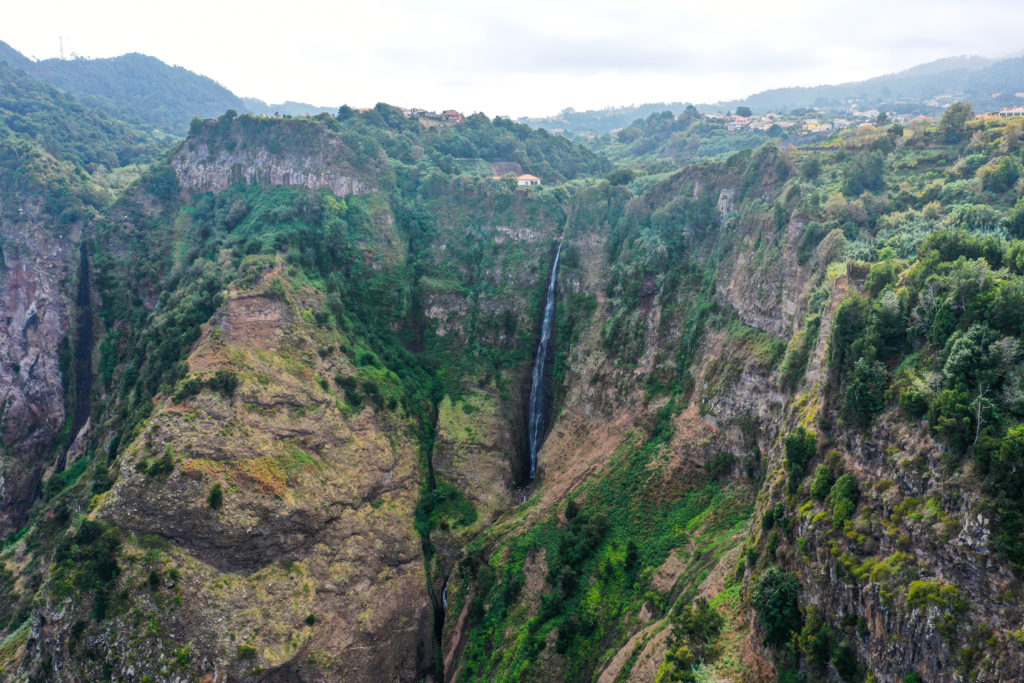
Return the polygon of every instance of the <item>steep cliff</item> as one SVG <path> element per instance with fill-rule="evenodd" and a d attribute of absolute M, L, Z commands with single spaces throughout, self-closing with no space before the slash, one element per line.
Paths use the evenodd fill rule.
<path fill-rule="evenodd" d="M 337 196 L 364 193 L 373 190 L 375 165 L 367 158 L 358 170 L 352 165 L 358 155 L 345 144 L 341 136 L 326 134 L 327 124 L 301 119 L 289 122 L 259 120 L 247 117 L 232 126 L 230 118 L 223 118 L 220 126 L 203 125 L 197 121 L 193 126 L 193 133 L 171 158 L 171 164 L 183 188 L 192 193 L 218 192 L 240 182 L 272 186 L 277 185 L 300 186 L 312 189 L 328 188 Z"/>
<path fill-rule="evenodd" d="M 4 220 L 0 228 L 4 264 L 0 271 L 0 314 L 4 323 L 0 330 L 0 384 L 3 388 L 3 409 L 0 419 L 3 449 L 2 482 L 0 490 L 3 512 L 0 525 L 8 534 L 19 527 L 39 485 L 43 471 L 52 460 L 51 450 L 64 428 L 65 411 L 60 356 L 61 344 L 70 328 L 70 308 L 64 284 L 73 271 L 75 252 L 72 241 L 48 234 L 43 219 L 25 219 L 23 213 L 20 221 Z M 32 214 L 33 204 L 22 199 L 20 209 Z"/>
<path fill-rule="evenodd" d="M 0 178 L 0 323 L 0 449 L 2 485 L 0 489 L 0 527 L 9 535 L 25 523 L 27 512 L 37 496 L 44 471 L 67 464 L 64 454 L 88 419 L 87 410 L 72 409 L 66 421 L 66 399 L 75 397 L 74 378 L 92 375 L 90 348 L 82 358 L 74 358 L 77 283 L 82 255 L 77 246 L 83 229 L 103 199 L 100 190 L 68 163 L 62 162 L 22 139 L 6 138 L 0 151 L 5 166 Z M 83 292 L 85 308 L 89 307 L 91 293 L 87 284 Z M 81 442 L 75 452 L 81 454 Z"/>
<path fill-rule="evenodd" d="M 5 249 L 6 349 L 57 363 L 88 300 L 96 336 L 88 427 L 38 496 L 22 489 L 31 522 L 1 552 L 0 589 L 10 596 L 0 663 L 11 678 L 261 680 L 789 680 L 1014 679 L 1021 676 L 1020 543 L 1021 386 L 1022 262 L 1020 185 L 1007 181 L 1020 155 L 1020 127 L 984 123 L 956 140 L 924 129 L 853 131 L 823 151 L 760 149 L 658 175 L 523 189 L 460 171 L 446 149 L 527 134 L 505 122 L 476 117 L 454 132 L 429 132 L 385 105 L 359 115 L 289 119 L 241 117 L 194 123 L 191 138 L 147 172 L 81 233 L 93 268 L 93 295 L 72 305 L 79 253 L 18 222 L 17 239 L 35 251 Z M 550 418 L 535 480 L 524 476 L 524 408 L 548 274 L 557 241 L 562 245 L 550 380 Z M 36 436 L 30 410 L 84 412 L 55 371 L 32 400 L 30 376 L 2 370 L 22 412 L 19 454 L 57 442 L 67 414 Z M 526 136 L 527 161 L 570 174 L 594 160 L 559 141 Z M 46 315 L 53 333 L 36 336 Z"/>

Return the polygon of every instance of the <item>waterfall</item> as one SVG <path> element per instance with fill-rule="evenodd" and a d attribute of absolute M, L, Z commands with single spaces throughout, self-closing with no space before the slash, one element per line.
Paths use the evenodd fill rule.
<path fill-rule="evenodd" d="M 555 290 L 562 243 L 558 244 L 547 290 L 546 300 L 542 322 L 540 339 L 535 357 L 528 410 L 528 433 L 530 464 L 530 480 L 535 479 L 537 472 L 537 455 L 543 439 L 545 424 L 545 406 L 544 385 L 547 361 L 549 355 L 552 329 L 555 310 Z"/>

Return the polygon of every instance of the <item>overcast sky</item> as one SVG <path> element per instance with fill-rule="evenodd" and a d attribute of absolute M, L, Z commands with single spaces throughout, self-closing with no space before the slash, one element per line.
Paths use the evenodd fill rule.
<path fill-rule="evenodd" d="M 136 0 L 5 2 L 0 38 L 30 57 L 47 58 L 59 55 L 59 36 L 65 36 L 65 52 L 96 58 L 140 51 L 213 78 L 237 94 L 276 103 L 289 99 L 327 106 L 372 106 L 376 102 L 517 116 L 549 115 L 569 106 L 580 110 L 661 101 L 708 102 L 742 97 L 768 88 L 861 80 L 949 55 L 974 54 L 996 57 L 1024 51 L 1024 2 L 1017 0 L 871 0 L 850 1 L 642 0 L 359 0 L 247 3 L 187 0 L 159 4 Z"/>

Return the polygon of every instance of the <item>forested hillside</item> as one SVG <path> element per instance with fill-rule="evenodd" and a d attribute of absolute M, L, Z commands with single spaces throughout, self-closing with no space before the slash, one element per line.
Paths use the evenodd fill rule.
<path fill-rule="evenodd" d="M 28 76 L 23 72 L 0 62 L 0 133 L 8 138 L 16 137 L 31 141 L 54 156 L 91 170 L 101 166 L 109 170 L 135 163 L 153 161 L 160 152 L 170 146 L 172 139 L 125 123 L 84 105 L 75 99 Z"/>
<path fill-rule="evenodd" d="M 173 145 L 6 66 L 0 68 L 0 355 L 3 545 L 0 556 L 0 671 L 10 680 L 412 681 L 1015 680 L 1024 676 L 1020 634 L 1024 466 L 1024 219 L 1021 122 L 975 120 L 968 104 L 953 105 L 935 122 L 871 126 L 825 135 L 810 149 L 729 137 L 695 112 L 649 118 L 596 152 L 544 131 L 478 113 L 456 124 L 425 123 L 389 105 L 313 116 L 269 117 L 224 112 L 191 121 L 187 138 Z M 547 424 L 535 479 L 529 476 L 526 427 L 541 321 L 554 275 L 554 325 L 542 401 Z M 499 162 L 540 177 L 539 187 L 492 177 Z"/>
<path fill-rule="evenodd" d="M 337 110 L 293 102 L 273 106 L 253 98 L 241 98 L 212 79 L 178 66 L 171 66 L 151 56 L 133 53 L 111 58 L 89 59 L 60 59 L 30 60 L 0 40 L 0 61 L 72 96 L 85 105 L 108 116 L 133 125 L 177 136 L 185 136 L 193 117 L 214 118 L 229 110 L 270 115 L 312 114 Z"/>

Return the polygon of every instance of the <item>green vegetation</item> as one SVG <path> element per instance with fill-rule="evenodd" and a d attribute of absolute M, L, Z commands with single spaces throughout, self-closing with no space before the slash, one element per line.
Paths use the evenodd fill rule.
<path fill-rule="evenodd" d="M 972 457 L 994 524 L 993 544 L 1006 558 L 1024 567 L 1024 383 L 1020 342 L 1024 328 L 1024 206 L 1020 201 L 1021 126 L 973 123 L 965 106 L 952 107 L 934 129 L 914 126 L 842 133 L 809 150 L 761 146 L 669 173 L 682 160 L 759 146 L 770 134 L 732 131 L 693 112 L 653 115 L 593 145 L 646 168 L 616 168 L 605 158 L 558 136 L 477 114 L 458 126 L 426 125 L 383 103 L 367 111 L 282 119 L 226 114 L 214 121 L 194 120 L 185 148 L 307 156 L 334 149 L 342 169 L 373 190 L 341 199 L 325 189 L 238 182 L 218 193 L 185 194 L 168 162 L 153 163 L 115 197 L 108 175 L 127 162 L 146 162 L 160 143 L 2 67 L 12 101 L 0 100 L 4 194 L 38 197 L 45 223 L 63 235 L 79 228 L 95 261 L 97 403 L 86 455 L 44 482 L 29 530 L 6 543 L 10 557 L 34 565 L 0 570 L 1 623 L 10 635 L 30 618 L 32 601 L 70 598 L 79 642 L 112 615 L 142 622 L 149 605 L 167 606 L 180 576 L 158 544 L 142 543 L 91 517 L 118 475 L 153 490 L 181 483 L 209 519 L 225 525 L 244 496 L 221 471 L 192 469 L 186 450 L 144 444 L 170 411 L 262 410 L 252 394 L 268 390 L 266 373 L 247 374 L 231 348 L 216 371 L 189 358 L 197 343 L 231 346 L 223 303 L 235 294 L 303 327 L 314 343 L 279 354 L 303 389 L 353 424 L 377 424 L 396 452 L 412 441 L 419 450 L 421 494 L 411 524 L 422 537 L 430 586 L 457 559 L 451 597 L 466 607 L 460 671 L 465 680 L 543 678 L 556 665 L 567 680 L 588 680 L 642 628 L 641 612 L 672 625 L 669 653 L 662 675 L 671 680 L 700 680 L 727 649 L 724 616 L 695 595 L 713 570 L 742 611 L 753 607 L 760 632 L 777 657 L 780 676 L 862 678 L 867 670 L 853 655 L 870 630 L 852 615 L 822 614 L 800 600 L 805 568 L 824 564 L 849 585 L 877 584 L 887 606 L 938 613 L 942 636 L 953 638 L 969 610 L 965 589 L 927 579 L 912 554 L 911 522 L 937 538 L 952 528 L 944 500 L 933 492 L 901 501 L 861 468 L 844 467 L 839 449 L 852 454 L 868 436 L 924 425 L 947 446 L 952 470 Z M 555 238 L 564 244 L 551 382 L 555 417 L 584 389 L 587 415 L 635 413 L 637 426 L 577 480 L 562 510 L 544 492 L 481 530 L 485 508 L 432 463 L 440 404 L 468 417 L 481 408 L 465 397 L 493 391 L 496 405 L 513 406 L 529 357 Z M 487 178 L 491 161 L 514 162 L 545 179 L 544 187 L 523 189 Z M 232 635 L 229 647 L 242 662 L 279 658 L 263 642 Z M 925 467 L 893 448 L 884 459 L 911 479 Z M 318 619 L 304 605 L 288 622 L 307 636 Z M 382 519 L 401 505 L 383 494 L 365 509 Z M 827 372 L 807 372 L 819 343 L 830 344 Z M 303 444 L 288 444 L 288 463 L 318 463 Z M 64 113 L 79 121 L 81 133 L 60 134 Z M 785 491 L 775 485 L 779 450 L 784 451 Z M 739 566 L 717 563 L 743 543 Z M 188 667 L 192 650 L 180 648 L 172 666 Z M 12 203 L 3 203 L 3 219 L 17 220 Z"/>
<path fill-rule="evenodd" d="M 116 118 L 151 129 L 155 127 L 176 135 L 184 135 L 193 116 L 215 117 L 229 109 L 243 110 L 244 102 L 210 78 L 193 73 L 179 66 L 172 67 L 153 57 L 132 53 L 113 58 L 61 60 L 51 59 L 21 64 L 31 75 L 75 95 L 91 107 L 103 111 Z"/>
<path fill-rule="evenodd" d="M 775 567 L 771 567 L 760 576 L 755 590 L 751 598 L 751 604 L 757 613 L 760 624 L 764 631 L 766 644 L 778 647 L 788 642 L 792 634 L 800 629 L 802 624 L 802 616 L 799 608 L 798 597 L 800 588 L 796 575 L 782 571 Z"/>
<path fill-rule="evenodd" d="M 650 572 L 664 562 L 670 552 L 692 537 L 705 551 L 690 558 L 693 570 L 687 573 L 686 585 L 694 589 L 700 578 L 733 543 L 730 535 L 747 524 L 752 504 L 742 485 L 727 490 L 715 481 L 697 489 L 683 490 L 657 473 L 657 464 L 665 440 L 671 438 L 671 428 L 654 426 L 654 437 L 646 442 L 627 441 L 610 463 L 606 475 L 583 487 L 578 496 L 567 503 L 563 519 L 547 519 L 508 541 L 507 554 L 495 553 L 486 562 L 477 543 L 470 546 L 462 579 L 475 587 L 470 607 L 469 638 L 464 657 L 464 675 L 470 680 L 490 676 L 489 672 L 502 671 L 501 678 L 511 680 L 532 666 L 549 633 L 556 631 L 556 649 L 568 664 L 570 679 L 585 678 L 609 645 L 621 642 L 618 627 L 625 613 L 638 609 L 648 596 Z M 536 562 L 542 552 L 546 562 L 545 589 L 538 613 L 530 618 L 515 604 L 525 582 L 526 565 Z M 520 636 L 509 649 L 496 649 L 507 629 L 514 626 Z M 671 406 L 664 419 L 671 419 Z"/>
<path fill-rule="evenodd" d="M 823 464 L 819 464 L 815 470 L 810 491 L 812 497 L 820 501 L 824 501 L 829 492 L 831 491 L 835 478 L 834 474 L 830 468 Z"/>
<path fill-rule="evenodd" d="M 852 517 L 859 495 L 859 489 L 855 478 L 849 473 L 845 473 L 837 479 L 831 489 L 830 495 L 833 505 L 833 525 L 838 528 L 842 528 L 843 524 Z"/>
<path fill-rule="evenodd" d="M 594 150 L 607 156 L 614 161 L 644 168 L 652 172 L 672 170 L 695 159 L 722 157 L 737 151 L 759 147 L 772 139 L 770 133 L 746 129 L 741 131 L 730 131 L 727 120 L 707 118 L 688 105 L 678 116 L 668 110 L 653 112 L 644 119 L 638 119 L 614 133 L 598 136 L 591 145 Z"/>
<path fill-rule="evenodd" d="M 684 683 L 696 683 L 697 679 L 693 670 L 696 665 L 713 661 L 720 655 L 720 648 L 715 645 L 721 634 L 724 620 L 720 613 L 702 598 L 698 598 L 693 605 L 684 606 L 672 618 L 672 634 L 665 667 L 659 673 L 659 681 L 680 681 Z"/>
<path fill-rule="evenodd" d="M 461 491 L 446 481 L 439 481 L 433 489 L 426 490 L 422 496 L 416 509 L 415 525 L 417 529 L 425 538 L 429 538 L 430 532 L 437 528 L 445 529 L 465 527 L 474 523 L 477 518 L 477 513 L 471 501 L 465 498 Z"/>
<path fill-rule="evenodd" d="M 254 660 L 257 655 L 257 651 L 255 647 L 247 644 L 243 644 L 238 647 L 237 652 L 237 658 L 243 660 Z"/>
<path fill-rule="evenodd" d="M 790 492 L 794 492 L 802 479 L 808 463 L 815 454 L 817 446 L 817 437 L 815 433 L 807 431 L 804 427 L 798 427 L 786 437 L 784 442 L 785 448 L 787 467 L 789 473 L 788 486 Z"/>
<path fill-rule="evenodd" d="M 1024 551 L 1018 540 L 1020 509 L 1004 491 L 1012 491 L 1016 481 L 1008 464 L 1019 460 L 1014 444 L 1016 424 L 1024 415 L 1024 404 L 1019 399 L 1020 315 L 1024 286 L 1017 255 L 1022 249 L 1019 242 L 955 231 L 939 231 L 922 242 L 917 259 L 904 268 L 898 279 L 891 278 L 870 298 L 851 297 L 842 303 L 834 330 L 832 358 L 840 385 L 845 387 L 844 414 L 857 424 L 866 424 L 893 399 L 912 417 L 926 415 L 933 433 L 949 445 L 951 464 L 957 465 L 965 455 L 973 454 L 999 517 L 995 546 L 1015 563 L 1024 563 Z M 922 379 L 930 372 L 940 380 L 929 387 Z"/>
<path fill-rule="evenodd" d="M 214 510 L 220 510 L 223 505 L 224 496 L 221 484 L 219 482 L 214 484 L 211 488 L 207 498 L 207 502 L 210 508 Z"/>
<path fill-rule="evenodd" d="M 786 353 L 779 374 L 779 382 L 781 387 L 792 391 L 802 378 L 806 369 L 811 350 L 817 341 L 820 328 L 821 316 L 816 314 L 809 317 L 805 326 L 794 335 L 787 346 Z"/>
<path fill-rule="evenodd" d="M 97 521 L 85 520 L 77 527 L 69 530 L 59 538 L 54 549 L 54 564 L 52 576 L 50 580 L 56 595 L 64 597 L 74 594 L 94 595 L 92 617 L 98 621 L 106 620 L 114 599 L 113 592 L 116 586 L 116 580 L 122 571 L 117 560 L 117 551 L 121 544 L 121 535 L 118 529 Z"/>
<path fill-rule="evenodd" d="M 12 138 L 31 142 L 58 159 L 65 160 L 91 172 L 101 168 L 109 170 L 130 164 L 154 161 L 159 153 L 167 149 L 172 140 L 126 124 L 85 106 L 73 97 L 48 86 L 5 64 L 0 62 L 0 139 L 9 144 Z"/>

